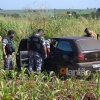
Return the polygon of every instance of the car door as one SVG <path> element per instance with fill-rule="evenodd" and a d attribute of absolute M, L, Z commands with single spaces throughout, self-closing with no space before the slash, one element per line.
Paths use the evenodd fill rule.
<path fill-rule="evenodd" d="M 18 51 L 16 55 L 17 68 L 18 67 L 19 68 L 23 66 L 26 67 L 28 66 L 28 61 L 29 57 L 28 59 L 27 45 L 27 39 L 23 39 L 23 41 L 22 39 L 19 45 Z"/>
<path fill-rule="evenodd" d="M 54 52 L 54 60 L 56 65 L 60 65 L 63 66 L 69 63 L 71 58 L 74 56 L 73 53 L 72 45 L 71 45 L 70 41 L 63 40 L 59 40 L 56 48 Z"/>

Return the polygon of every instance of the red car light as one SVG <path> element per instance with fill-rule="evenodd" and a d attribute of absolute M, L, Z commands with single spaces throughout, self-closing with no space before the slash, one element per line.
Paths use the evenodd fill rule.
<path fill-rule="evenodd" d="M 78 53 L 78 60 L 80 61 L 84 61 L 84 54 L 82 53 Z"/>

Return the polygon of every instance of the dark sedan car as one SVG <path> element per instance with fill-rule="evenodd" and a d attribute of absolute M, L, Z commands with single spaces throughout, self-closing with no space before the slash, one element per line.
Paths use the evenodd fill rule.
<path fill-rule="evenodd" d="M 45 60 L 44 67 L 43 69 L 45 70 L 54 71 L 58 73 L 59 75 L 63 75 L 82 74 L 81 71 L 97 71 L 100 67 L 100 42 L 97 40 L 92 38 L 86 37 L 79 37 L 73 36 L 67 37 L 63 36 L 65 37 L 51 38 L 51 39 L 56 41 L 55 44 L 51 44 L 51 53 L 49 57 Z M 18 68 L 22 67 L 23 66 L 28 66 L 28 61 L 27 46 L 27 39 L 22 39 L 19 45 L 19 48 L 16 56 L 16 60 Z"/>

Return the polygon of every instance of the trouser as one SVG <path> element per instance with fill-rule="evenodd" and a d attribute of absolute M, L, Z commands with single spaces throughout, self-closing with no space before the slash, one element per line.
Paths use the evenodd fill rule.
<path fill-rule="evenodd" d="M 43 59 L 41 54 L 37 52 L 35 52 L 31 50 L 30 49 L 29 56 L 29 70 L 31 73 L 34 69 L 35 66 L 36 68 L 36 72 L 41 73 L 41 69 L 43 68 L 41 68 L 43 63 Z"/>
<path fill-rule="evenodd" d="M 4 58 L 4 70 L 12 70 L 13 69 L 12 56 L 13 55 L 8 55 L 7 54 L 8 58 L 6 61 Z"/>

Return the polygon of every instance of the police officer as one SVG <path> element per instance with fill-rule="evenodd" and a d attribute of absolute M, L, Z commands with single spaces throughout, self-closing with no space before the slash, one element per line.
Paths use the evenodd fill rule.
<path fill-rule="evenodd" d="M 36 66 L 36 71 L 39 73 L 41 73 L 41 69 L 43 62 L 43 56 L 46 60 L 47 56 L 47 54 L 44 38 L 43 39 L 44 30 L 43 29 L 39 29 L 37 33 L 32 35 L 29 39 L 27 45 L 27 49 L 29 56 L 29 70 L 31 73 L 34 69 L 34 66 Z"/>
<path fill-rule="evenodd" d="M 50 44 L 51 40 L 49 39 L 45 39 L 45 43 L 47 54 L 47 58 L 43 60 L 43 66 L 42 71 L 45 71 L 45 67 L 49 66 L 48 65 L 48 60 L 50 57 Z"/>
<path fill-rule="evenodd" d="M 7 36 L 8 37 L 5 37 L 2 41 L 2 48 L 3 52 L 4 64 L 4 70 L 12 70 L 13 68 L 12 60 L 12 56 L 13 52 L 15 52 L 14 48 L 12 44 L 12 41 L 11 41 L 14 36 L 14 31 L 13 30 L 9 30 Z"/>

